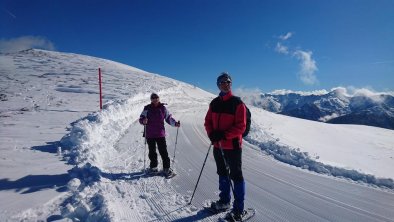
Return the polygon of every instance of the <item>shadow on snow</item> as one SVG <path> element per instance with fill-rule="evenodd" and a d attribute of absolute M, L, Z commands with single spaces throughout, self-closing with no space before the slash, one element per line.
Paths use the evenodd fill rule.
<path fill-rule="evenodd" d="M 43 152 L 52 153 L 54 154 L 57 153 L 57 147 L 61 145 L 60 144 L 59 141 L 55 141 L 57 142 L 46 142 L 46 145 L 36 146 L 31 147 L 32 150 L 35 150 Z"/>
<path fill-rule="evenodd" d="M 40 191 L 46 189 L 50 189 L 57 188 L 56 191 L 63 192 L 67 191 L 66 186 L 70 179 L 69 175 L 66 172 L 65 174 L 53 175 L 30 175 L 26 176 L 14 181 L 10 181 L 9 179 L 0 179 L 0 191 L 7 190 L 15 190 L 15 192 L 21 192 L 22 194 L 26 194 L 35 192 Z"/>
<path fill-rule="evenodd" d="M 159 176 L 163 176 L 163 174 L 159 172 L 160 173 L 156 173 L 152 174 L 146 173 L 142 170 L 142 171 L 130 173 L 112 173 L 100 172 L 100 176 L 104 178 L 106 178 L 112 181 L 121 180 L 137 180 L 141 178 L 145 178 Z"/>

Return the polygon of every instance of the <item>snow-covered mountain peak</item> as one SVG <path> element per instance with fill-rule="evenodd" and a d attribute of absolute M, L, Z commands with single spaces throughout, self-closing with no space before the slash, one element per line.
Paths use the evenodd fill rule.
<path fill-rule="evenodd" d="M 273 112 L 295 117 L 311 120 L 335 123 L 360 124 L 382 127 L 390 129 L 394 129 L 394 119 L 392 119 L 394 107 L 394 97 L 388 93 L 375 93 L 365 89 L 355 90 L 350 95 L 346 88 L 338 87 L 328 92 L 324 90 L 304 93 L 285 90 L 279 90 L 272 93 L 259 93 L 259 97 L 247 95 L 249 103 L 257 107 Z M 362 114 L 368 114 L 368 117 L 364 116 Z M 357 117 L 353 116 L 357 113 Z M 377 108 L 371 109 L 376 106 Z"/>

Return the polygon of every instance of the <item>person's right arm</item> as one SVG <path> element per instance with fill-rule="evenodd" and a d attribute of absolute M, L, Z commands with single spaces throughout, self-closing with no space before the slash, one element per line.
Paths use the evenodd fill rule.
<path fill-rule="evenodd" d="M 144 108 L 141 114 L 140 113 L 139 123 L 143 125 L 146 125 L 147 123 L 147 114 L 148 112 L 147 107 L 144 107 Z"/>

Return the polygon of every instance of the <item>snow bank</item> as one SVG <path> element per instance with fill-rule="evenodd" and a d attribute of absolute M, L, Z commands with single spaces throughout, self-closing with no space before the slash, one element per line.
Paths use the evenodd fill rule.
<path fill-rule="evenodd" d="M 72 124 L 71 132 L 62 138 L 60 142 L 63 150 L 65 150 L 64 155 L 68 162 L 68 163 L 82 166 L 88 163 L 100 168 L 103 162 L 105 161 L 106 153 L 114 152 L 114 146 L 131 124 L 138 119 L 141 111 L 141 108 L 146 102 L 147 95 L 139 94 L 123 102 L 114 102 L 114 104 L 106 105 L 102 111 L 89 114 L 89 115 L 73 123 Z"/>
<path fill-rule="evenodd" d="M 110 214 L 107 210 L 107 203 L 108 203 L 105 199 L 103 192 L 98 186 L 94 184 L 90 186 L 78 186 L 79 182 L 77 178 L 69 182 L 69 186 L 72 190 L 72 195 L 61 204 L 61 214 L 63 218 L 68 218 L 74 221 L 111 221 Z"/>
<path fill-rule="evenodd" d="M 67 186 L 71 194 L 69 198 L 65 200 L 61 206 L 61 216 L 76 221 L 111 221 L 111 217 L 109 212 L 105 195 L 102 194 L 103 190 L 100 184 L 101 176 L 101 167 L 105 162 L 109 152 L 116 152 L 115 145 L 131 124 L 139 118 L 140 110 L 146 102 L 147 95 L 139 94 L 125 101 L 120 101 L 105 105 L 103 111 L 93 113 L 73 123 L 70 132 L 60 140 L 63 151 L 64 158 L 71 164 L 77 165 L 68 172 L 72 179 Z"/>
<path fill-rule="evenodd" d="M 68 172 L 71 178 L 67 186 L 70 191 L 70 197 L 65 200 L 61 205 L 61 216 L 76 221 L 111 221 L 117 218 L 113 215 L 118 209 L 110 205 L 117 202 L 112 199 L 107 201 L 105 198 L 110 198 L 111 195 L 115 195 L 115 198 L 121 186 L 122 181 L 112 182 L 114 174 L 101 172 L 107 168 L 106 162 L 114 155 L 119 155 L 116 149 L 116 145 L 133 123 L 138 120 L 143 107 L 147 103 L 146 98 L 150 98 L 148 94 L 140 93 L 125 101 L 117 101 L 106 104 L 101 112 L 92 113 L 85 117 L 73 122 L 69 133 L 61 139 L 60 143 L 62 147 L 64 157 L 70 164 L 77 165 Z M 150 200 L 156 194 L 151 192 L 145 192 L 141 195 L 134 194 L 141 192 L 128 189 L 128 193 L 134 193 L 127 201 L 133 201 L 138 202 L 142 198 L 145 202 Z M 158 91 L 162 95 L 175 100 L 174 94 L 179 93 L 180 86 L 174 86 Z M 158 218 L 159 212 L 154 215 L 147 215 L 150 211 L 148 206 L 137 217 Z M 146 188 L 146 182 L 136 182 L 135 186 L 141 186 Z M 180 205 L 179 200 L 174 206 L 166 204 L 173 207 Z M 136 179 L 140 175 L 135 174 Z M 135 161 L 139 162 L 138 157 Z M 110 194 L 104 193 L 102 192 L 109 192 Z M 183 205 L 185 201 L 181 201 Z"/>
<path fill-rule="evenodd" d="M 329 165 L 316 161 L 310 156 L 308 152 L 301 152 L 299 148 L 295 148 L 280 142 L 278 138 L 276 139 L 267 133 L 268 131 L 260 127 L 252 122 L 251 131 L 245 140 L 258 147 L 264 152 L 282 162 L 318 173 L 344 178 L 350 179 L 354 181 L 367 183 L 381 187 L 384 187 L 394 189 L 394 181 L 389 178 L 378 178 L 372 175 L 361 173 L 355 170 L 351 170 Z"/>

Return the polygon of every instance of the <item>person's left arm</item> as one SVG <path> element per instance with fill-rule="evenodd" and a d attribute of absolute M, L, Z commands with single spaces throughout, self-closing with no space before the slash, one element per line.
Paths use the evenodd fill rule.
<path fill-rule="evenodd" d="M 234 123 L 232 127 L 225 131 L 225 137 L 228 139 L 230 139 L 238 137 L 241 135 L 242 135 L 246 128 L 246 108 L 245 104 L 242 103 L 237 106 L 236 111 L 234 118 Z"/>
<path fill-rule="evenodd" d="M 177 122 L 172 116 L 172 115 L 165 106 L 164 108 L 165 114 L 165 120 L 169 125 L 173 126 L 177 126 L 178 123 Z"/>

